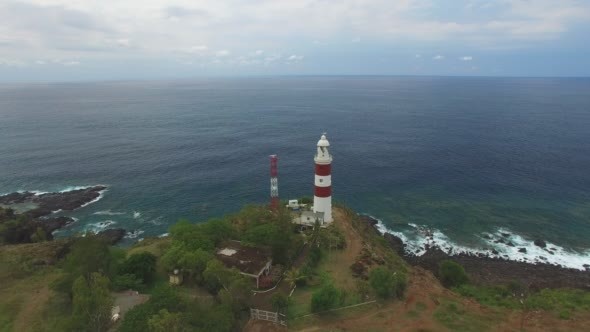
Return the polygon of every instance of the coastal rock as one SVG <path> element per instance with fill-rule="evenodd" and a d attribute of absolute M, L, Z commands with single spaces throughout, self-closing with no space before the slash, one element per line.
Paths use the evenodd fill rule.
<path fill-rule="evenodd" d="M 519 248 L 518 251 L 522 253 L 527 253 L 527 249 L 525 248 Z"/>
<path fill-rule="evenodd" d="M 492 254 L 497 255 L 499 255 L 499 252 L 497 250 L 493 249 L 491 250 Z"/>
<path fill-rule="evenodd" d="M 545 241 L 540 239 L 536 239 L 534 242 L 535 245 L 539 247 L 544 248 L 546 247 L 546 243 Z"/>
<path fill-rule="evenodd" d="M 504 232 L 500 233 L 503 237 L 507 238 L 511 235 L 508 233 L 502 233 Z"/>
<path fill-rule="evenodd" d="M 359 215 L 360 220 L 367 223 L 372 226 L 376 226 L 378 224 L 378 220 L 370 216 L 366 215 Z"/>
<path fill-rule="evenodd" d="M 0 196 L 0 204 L 8 206 L 15 204 L 31 203 L 35 207 L 25 213 L 31 217 L 36 218 L 46 216 L 58 210 L 69 211 L 76 209 L 98 198 L 103 190 L 108 189 L 104 186 L 96 186 L 62 192 L 36 194 L 32 192 L 17 192 Z"/>
<path fill-rule="evenodd" d="M 54 232 L 54 231 L 66 226 L 69 225 L 75 221 L 73 218 L 62 216 L 59 217 L 42 219 L 38 220 L 38 224 L 42 227 L 47 234 L 50 234 Z"/>
<path fill-rule="evenodd" d="M 509 246 L 514 247 L 516 246 L 510 241 L 509 240 L 506 244 Z"/>
<path fill-rule="evenodd" d="M 117 228 L 113 228 L 115 229 L 107 229 L 96 234 L 97 237 L 104 239 L 110 244 L 113 245 L 119 242 L 124 237 L 126 233 L 126 229 Z"/>
<path fill-rule="evenodd" d="M 397 253 L 402 256 L 404 255 L 404 244 L 402 240 L 398 237 L 394 235 L 389 233 L 384 233 L 384 237 L 387 241 L 392 249 Z"/>

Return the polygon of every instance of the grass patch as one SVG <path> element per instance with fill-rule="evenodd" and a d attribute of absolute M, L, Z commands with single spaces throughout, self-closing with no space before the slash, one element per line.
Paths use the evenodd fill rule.
<path fill-rule="evenodd" d="M 486 286 L 464 285 L 454 289 L 455 291 L 464 296 L 473 298 L 482 304 L 494 307 L 500 307 L 512 309 L 539 310 L 552 311 L 558 317 L 562 319 L 569 319 L 574 312 L 583 311 L 590 311 L 590 292 L 574 289 L 545 289 L 527 296 L 521 301 L 516 292 L 511 291 L 509 286 Z"/>
<path fill-rule="evenodd" d="M 471 313 L 466 311 L 461 304 L 453 301 L 444 301 L 437 309 L 434 313 L 434 318 L 443 325 L 453 331 L 463 331 L 467 332 L 471 331 L 478 332 L 489 330 L 494 319 L 493 317 L 488 317 Z"/>

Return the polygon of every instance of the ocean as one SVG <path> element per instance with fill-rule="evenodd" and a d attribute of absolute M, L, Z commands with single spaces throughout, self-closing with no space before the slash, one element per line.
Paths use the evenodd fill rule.
<path fill-rule="evenodd" d="M 282 200 L 313 195 L 313 157 L 317 140 L 324 131 L 331 143 L 333 199 L 380 220 L 382 229 L 400 236 L 409 243 L 408 249 L 419 255 L 432 231 L 435 243 L 446 250 L 480 252 L 498 251 L 500 256 L 516 260 L 543 261 L 581 269 L 590 259 L 590 78 L 363 77 L 260 77 L 256 78 L 225 78 L 167 81 L 24 84 L 0 84 L 0 194 L 21 190 L 52 192 L 99 184 L 109 186 L 99 201 L 67 214 L 79 220 L 71 227 L 57 232 L 56 236 L 120 226 L 131 231 L 125 243 L 166 233 L 170 225 L 182 218 L 197 222 L 237 211 L 247 203 L 265 204 L 269 199 L 269 154 L 279 155 L 279 192 Z M 540 249 L 531 242 L 543 238 L 553 251 Z"/>

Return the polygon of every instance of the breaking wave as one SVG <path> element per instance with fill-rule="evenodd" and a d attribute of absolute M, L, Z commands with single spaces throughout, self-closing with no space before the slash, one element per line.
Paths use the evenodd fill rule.
<path fill-rule="evenodd" d="M 491 257 L 536 264 L 544 263 L 582 270 L 590 269 L 590 250 L 579 252 L 570 250 L 550 242 L 545 242 L 547 246 L 543 248 L 535 244 L 533 240 L 510 230 L 506 228 L 499 228 L 493 232 L 484 232 L 475 235 L 481 240 L 483 248 L 475 248 L 459 244 L 453 241 L 449 237 L 439 230 L 431 227 L 409 223 L 410 231 L 394 231 L 385 226 L 381 220 L 372 216 L 367 215 L 378 221 L 377 228 L 380 232 L 393 234 L 398 237 L 404 242 L 406 253 L 420 256 L 426 253 L 427 248 L 438 248 L 450 255 L 463 254 L 482 254 Z"/>
<path fill-rule="evenodd" d="M 96 233 L 100 232 L 117 223 L 116 221 L 112 220 L 106 220 L 104 221 L 99 221 L 101 222 L 87 224 L 84 229 L 85 231 L 89 231 L 95 233 Z"/>
<path fill-rule="evenodd" d="M 99 211 L 92 213 L 95 215 L 104 215 L 108 216 L 123 215 L 127 213 L 123 212 L 118 212 L 109 210 L 105 210 L 103 211 Z"/>

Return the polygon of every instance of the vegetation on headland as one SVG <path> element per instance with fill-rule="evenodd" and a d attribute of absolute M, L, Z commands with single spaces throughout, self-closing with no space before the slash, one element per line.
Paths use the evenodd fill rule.
<path fill-rule="evenodd" d="M 369 324 L 376 324 L 380 321 L 414 324 L 425 322 L 426 326 L 456 330 L 485 330 L 497 322 L 498 313 L 524 312 L 541 310 L 564 322 L 574 322 L 590 312 L 590 293 L 580 290 L 557 289 L 533 292 L 516 283 L 507 285 L 479 285 L 471 283 L 461 266 L 452 262 L 441 263 L 438 277 L 453 293 L 437 292 L 435 281 L 420 281 L 416 274 L 375 230 L 349 209 L 338 205 L 334 212 L 339 221 L 327 228 L 316 227 L 301 231 L 291 223 L 291 216 L 285 209 L 274 212 L 259 206 L 248 206 L 238 213 L 203 223 L 180 222 L 172 226 L 168 238 L 145 240 L 125 249 L 110 246 L 101 239 L 92 236 L 54 241 L 0 247 L 0 331 L 22 330 L 45 331 L 104 331 L 110 328 L 122 331 L 198 331 L 202 330 L 229 331 L 240 329 L 249 318 L 249 307 L 256 307 L 284 313 L 290 327 L 294 329 L 312 324 L 328 328 L 333 320 L 345 317 L 363 319 L 364 310 L 375 310 Z M 252 280 L 225 266 L 215 258 L 215 248 L 230 238 L 240 240 L 245 244 L 270 248 L 275 263 L 279 263 L 284 271 L 283 281 L 275 291 L 254 296 Z M 149 300 L 124 313 L 122 320 L 113 325 L 111 321 L 111 309 L 120 295 L 131 289 L 149 295 Z M 169 286 L 168 275 L 175 270 L 184 276 L 184 283 L 180 286 Z M 491 311 L 473 308 L 464 298 L 472 298 Z M 369 304 L 349 309 L 340 309 L 363 303 Z"/>

